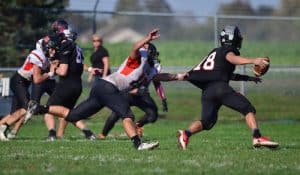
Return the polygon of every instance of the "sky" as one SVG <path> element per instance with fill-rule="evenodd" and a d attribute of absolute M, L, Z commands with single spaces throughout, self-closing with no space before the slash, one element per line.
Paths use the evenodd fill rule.
<path fill-rule="evenodd" d="M 227 3 L 233 1 L 231 0 L 167 0 L 169 3 L 172 9 L 177 13 L 192 13 L 195 15 L 214 15 L 218 9 L 219 5 L 223 3 Z M 70 0 L 70 4 L 69 9 L 84 10 L 93 10 L 96 0 L 84 0 L 86 1 L 78 0 Z M 281 0 L 248 0 L 252 6 L 252 7 L 256 8 L 260 6 L 261 5 L 266 5 L 271 6 L 275 8 L 278 8 L 280 4 Z M 97 10 L 106 11 L 110 11 L 114 10 L 114 7 L 117 1 L 118 0 L 99 0 L 99 4 Z"/>

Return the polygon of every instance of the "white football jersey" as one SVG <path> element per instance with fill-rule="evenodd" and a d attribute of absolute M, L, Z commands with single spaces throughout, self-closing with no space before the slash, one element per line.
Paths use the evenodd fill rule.
<path fill-rule="evenodd" d="M 116 72 L 113 73 L 103 78 L 105 80 L 110 82 L 116 86 L 119 90 L 123 90 L 129 87 L 132 82 L 137 81 L 141 78 L 142 78 L 150 74 L 150 67 L 147 61 L 147 51 L 144 49 L 140 49 L 141 58 L 139 59 L 133 59 L 129 57 L 123 62 Z"/>
<path fill-rule="evenodd" d="M 20 75 L 28 80 L 30 80 L 31 82 L 33 71 L 32 69 L 34 65 L 36 65 L 42 69 L 42 70 L 46 70 L 49 66 L 49 64 L 48 60 L 42 51 L 37 49 L 32 51 L 31 52 L 27 57 L 22 67 L 17 70 Z"/>

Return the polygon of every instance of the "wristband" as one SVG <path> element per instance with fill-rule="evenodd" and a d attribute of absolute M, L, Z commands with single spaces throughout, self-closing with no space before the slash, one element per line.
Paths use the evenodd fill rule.
<path fill-rule="evenodd" d="M 91 72 L 93 68 L 92 67 L 88 67 L 88 72 Z"/>
<path fill-rule="evenodd" d="M 54 72 L 49 72 L 47 73 L 49 77 L 53 77 L 54 76 Z"/>

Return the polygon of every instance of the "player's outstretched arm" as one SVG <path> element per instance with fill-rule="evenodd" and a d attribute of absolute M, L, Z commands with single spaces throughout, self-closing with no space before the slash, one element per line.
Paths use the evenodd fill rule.
<path fill-rule="evenodd" d="M 147 36 L 133 44 L 133 46 L 131 50 L 130 55 L 131 58 L 136 59 L 140 57 L 139 52 L 138 52 L 141 47 L 143 47 L 144 44 L 151 41 L 159 38 L 160 37 L 159 33 L 159 29 L 157 28 L 154 29 L 150 32 L 149 32 Z"/>
<path fill-rule="evenodd" d="M 261 83 L 262 81 L 262 79 L 258 77 L 254 77 L 246 75 L 236 74 L 232 74 L 231 79 L 231 80 L 236 81 L 252 81 L 256 83 Z"/>
<path fill-rule="evenodd" d="M 181 80 L 179 81 L 186 80 L 188 76 L 188 75 L 187 71 L 186 73 L 179 73 L 175 74 L 167 73 L 160 73 L 154 76 L 153 79 L 155 81 L 176 81 Z"/>

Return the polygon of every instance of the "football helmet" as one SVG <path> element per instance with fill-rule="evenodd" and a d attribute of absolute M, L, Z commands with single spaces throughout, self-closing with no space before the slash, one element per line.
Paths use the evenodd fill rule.
<path fill-rule="evenodd" d="M 68 29 L 68 24 L 65 20 L 61 19 L 58 19 L 52 23 L 51 27 L 53 32 L 56 33 L 64 33 L 62 32 L 66 29 Z"/>
<path fill-rule="evenodd" d="M 65 36 L 68 40 L 75 41 L 77 38 L 77 34 L 73 29 L 69 27 L 68 29 L 63 30 L 63 32 Z"/>
<path fill-rule="evenodd" d="M 160 60 L 158 59 L 159 53 L 156 48 L 155 45 L 149 42 L 150 43 L 146 43 L 148 44 L 147 52 L 148 62 L 151 67 L 153 67 L 155 64 L 160 63 Z"/>
<path fill-rule="evenodd" d="M 220 42 L 222 46 L 225 45 L 230 45 L 236 47 L 238 49 L 240 49 L 242 45 L 242 42 L 243 38 L 241 34 L 240 29 L 236 26 L 228 25 L 221 31 L 220 36 Z"/>

